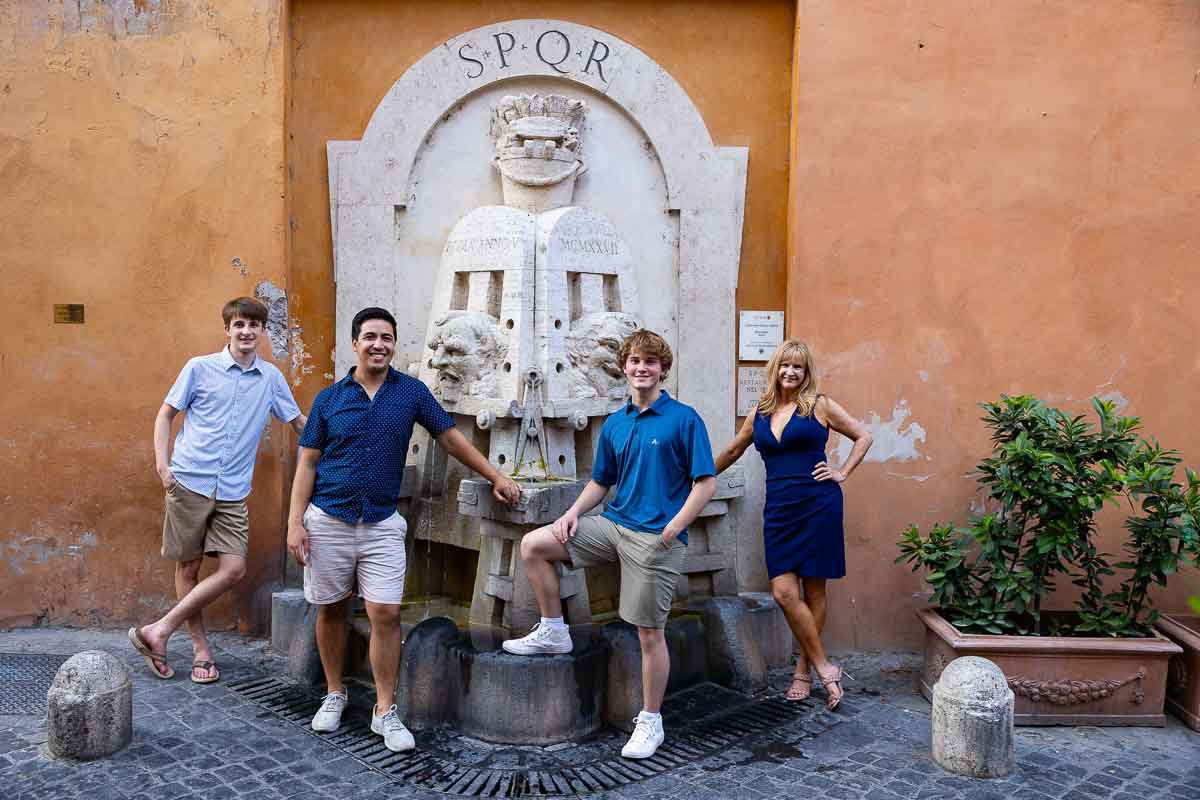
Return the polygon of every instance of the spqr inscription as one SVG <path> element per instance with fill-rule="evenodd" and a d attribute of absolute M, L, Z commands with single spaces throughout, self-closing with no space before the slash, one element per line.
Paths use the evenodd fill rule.
<path fill-rule="evenodd" d="M 490 69 L 507 70 L 520 58 L 534 58 L 562 75 L 576 73 L 597 78 L 605 85 L 610 81 L 605 72 L 605 64 L 612 52 L 609 44 L 602 40 L 589 37 L 573 41 L 564 31 L 553 28 L 543 31 L 535 38 L 524 41 L 511 31 L 499 31 L 481 43 L 468 41 L 458 47 L 457 54 L 469 79 L 481 78 Z"/>

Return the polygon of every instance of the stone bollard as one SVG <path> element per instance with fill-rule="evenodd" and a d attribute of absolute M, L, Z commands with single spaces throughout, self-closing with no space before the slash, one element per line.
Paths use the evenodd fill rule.
<path fill-rule="evenodd" d="M 132 736 L 132 681 L 129 671 L 121 661 L 107 653 L 93 650 L 79 653 L 68 659 L 59 670 L 48 692 L 48 748 L 53 757 L 90 760 L 116 753 L 128 745 Z"/>
<path fill-rule="evenodd" d="M 934 761 L 947 771 L 972 777 L 989 778 L 1007 775 L 1015 766 L 1014 739 L 1014 695 L 999 667 L 984 658 L 965 656 L 954 660 L 945 668 L 933 689 L 932 734 L 932 748 Z"/>

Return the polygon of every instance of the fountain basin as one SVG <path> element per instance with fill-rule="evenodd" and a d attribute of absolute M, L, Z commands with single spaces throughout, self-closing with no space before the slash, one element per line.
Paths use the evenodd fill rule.
<path fill-rule="evenodd" d="M 522 494 L 521 500 L 511 507 L 494 500 L 491 483 L 481 478 L 470 477 L 460 481 L 457 499 L 459 513 L 464 516 L 481 518 L 518 526 L 538 526 L 551 523 L 567 511 L 577 498 L 588 480 L 562 479 L 518 479 Z"/>
<path fill-rule="evenodd" d="M 448 723 L 464 734 L 487 741 L 510 744 L 544 745 L 580 739 L 596 732 L 603 723 L 610 649 L 606 640 L 589 626 L 573 627 L 574 652 L 562 655 L 518 656 L 503 651 L 499 645 L 507 636 L 502 629 L 475 626 L 461 631 L 448 619 L 438 618 L 425 621 L 413 628 L 406 640 L 401 663 L 398 702 L 408 725 L 418 730 Z"/>

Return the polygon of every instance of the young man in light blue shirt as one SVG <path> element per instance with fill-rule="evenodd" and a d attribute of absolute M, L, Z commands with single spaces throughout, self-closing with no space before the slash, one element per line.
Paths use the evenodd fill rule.
<path fill-rule="evenodd" d="M 553 524 L 528 533 L 521 541 L 521 555 L 543 618 L 527 636 L 502 643 L 506 651 L 522 655 L 570 653 L 573 644 L 563 618 L 555 561 L 565 561 L 583 567 L 618 561 L 621 566 L 620 617 L 638 628 L 642 657 L 643 709 L 635 720 L 635 728 L 621 755 L 628 758 L 650 758 L 665 739 L 660 711 L 670 668 L 664 630 L 686 550 L 687 528 L 716 492 L 716 471 L 704 422 L 694 409 L 674 399 L 660 387 L 672 364 L 672 352 L 662 336 L 640 329 L 626 338 L 619 355 L 630 390 L 630 401 L 606 419 L 598 438 L 591 479 L 570 509 Z M 615 487 L 613 498 L 601 516 L 581 516 L 602 501 L 611 487 Z"/>
<path fill-rule="evenodd" d="M 219 679 L 202 617 L 202 610 L 239 581 L 245 573 L 249 526 L 245 498 L 249 494 L 258 445 L 270 413 L 301 434 L 306 423 L 280 370 L 255 354 L 267 320 L 267 309 L 254 298 L 240 297 L 226 303 L 222 312 L 228 342 L 221 352 L 189 359 L 159 409 L 153 428 L 156 469 L 167 495 L 161 555 L 176 562 L 175 585 L 180 602 L 160 619 L 146 626 L 130 628 L 128 637 L 155 676 L 166 679 L 175 674 L 165 657 L 168 638 L 186 621 L 195 651 L 190 680 L 209 684 Z M 187 412 L 169 459 L 168 448 L 172 421 L 181 410 Z M 202 580 L 197 580 L 205 554 L 217 557 L 217 570 Z"/>

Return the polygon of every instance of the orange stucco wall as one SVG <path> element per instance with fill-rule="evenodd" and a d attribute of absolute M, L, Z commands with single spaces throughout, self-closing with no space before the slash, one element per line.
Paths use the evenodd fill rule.
<path fill-rule="evenodd" d="M 4 296 L 0 327 L 0 623 L 117 623 L 154 617 L 174 600 L 171 566 L 159 557 L 164 497 L 154 469 L 151 436 L 154 414 L 186 358 L 222 347 L 221 304 L 267 280 L 284 284 L 283 61 L 281 4 L 272 0 L 113 4 L 73 1 L 0 4 L 0 215 L 5 221 L 0 254 Z M 285 429 L 275 423 L 262 445 L 251 509 L 253 534 L 249 578 L 210 614 L 214 624 L 254 623 L 252 593 L 280 571 L 282 458 L 289 449 Z M 84 325 L 53 324 L 55 303 L 84 303 Z"/>
<path fill-rule="evenodd" d="M 898 428 L 912 440 L 914 422 L 926 431 L 916 459 L 865 464 L 846 485 L 849 576 L 832 589 L 831 641 L 862 647 L 915 644 L 914 609 L 922 582 L 893 560 L 900 531 L 906 524 L 965 519 L 977 495 L 969 470 L 989 449 L 976 402 L 1008 393 L 1033 393 L 1074 412 L 1086 413 L 1093 394 L 1123 399 L 1151 433 L 1200 467 L 1200 438 L 1190 400 L 1200 388 L 1193 318 L 1200 255 L 1197 189 L 1200 184 L 1200 97 L 1196 82 L 1200 44 L 1200 6 L 1193 2 L 889 2 L 844 3 L 831 0 L 799 3 L 791 196 L 788 303 L 790 330 L 812 343 L 828 392 L 861 418 L 877 412 L 884 423 L 910 412 Z M 1200 583 L 1194 571 L 1177 579 L 1159 603 L 1177 610 Z M 1119 515 L 1108 515 L 1103 548 L 1116 553 L 1122 538 Z"/>

